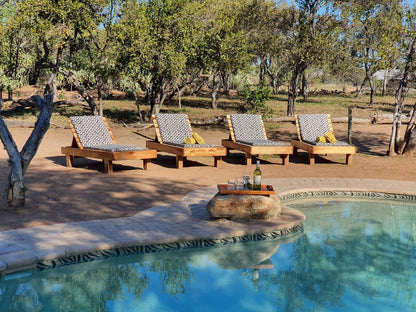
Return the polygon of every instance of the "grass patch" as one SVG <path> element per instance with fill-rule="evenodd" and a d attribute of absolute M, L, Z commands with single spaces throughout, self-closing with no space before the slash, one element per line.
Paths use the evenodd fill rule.
<path fill-rule="evenodd" d="M 348 113 L 348 107 L 353 107 L 353 118 L 368 118 L 376 114 L 392 114 L 394 109 L 395 95 L 381 96 L 375 96 L 373 105 L 369 106 L 369 94 L 364 94 L 360 99 L 353 93 L 335 93 L 322 95 L 315 91 L 306 100 L 298 96 L 295 110 L 296 114 L 319 113 L 327 113 L 334 117 L 346 117 Z M 177 98 L 169 99 L 162 107 L 161 111 L 167 113 L 186 113 L 191 120 L 209 120 L 232 113 L 237 113 L 243 104 L 243 100 L 238 95 L 221 95 L 216 109 L 211 109 L 211 99 L 209 93 L 204 96 L 182 96 L 181 101 L 181 108 Z M 140 122 L 138 108 L 135 101 L 126 97 L 114 97 L 103 100 L 103 113 L 114 124 L 130 124 Z M 90 114 L 90 108 L 84 105 L 74 106 L 59 105 L 55 107 L 51 122 L 58 125 L 67 126 L 67 118 L 76 115 Z M 28 108 L 15 110 L 4 108 L 1 113 L 4 118 L 10 119 L 35 121 L 39 113 L 38 109 Z M 287 94 L 282 93 L 272 96 L 267 103 L 273 110 L 272 118 L 286 117 L 287 105 Z M 404 113 L 409 112 L 413 106 L 416 99 L 416 93 L 410 93 L 405 102 Z M 142 114 L 148 115 L 151 106 L 141 103 L 140 107 Z M 277 123 L 266 123 L 266 130 L 275 130 L 281 126 Z"/>

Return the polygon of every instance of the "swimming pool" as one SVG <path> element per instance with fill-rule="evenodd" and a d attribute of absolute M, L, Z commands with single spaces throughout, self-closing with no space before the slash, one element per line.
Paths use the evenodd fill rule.
<path fill-rule="evenodd" d="M 226 311 L 409 311 L 416 309 L 416 293 L 415 289 L 416 265 L 415 239 L 416 235 L 416 207 L 406 204 L 357 201 L 330 201 L 326 202 L 300 203 L 291 205 L 307 216 L 303 231 L 285 239 L 273 239 L 207 248 L 201 248 L 173 252 L 126 256 L 67 266 L 39 272 L 28 271 L 8 276 L 0 280 L 0 311 Z"/>

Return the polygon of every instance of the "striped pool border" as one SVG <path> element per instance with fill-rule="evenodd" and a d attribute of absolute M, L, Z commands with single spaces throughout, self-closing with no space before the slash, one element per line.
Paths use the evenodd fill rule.
<path fill-rule="evenodd" d="M 36 266 L 37 270 L 41 271 L 69 265 L 107 259 L 115 257 L 138 254 L 150 254 L 182 250 L 187 250 L 199 248 L 204 248 L 218 246 L 222 246 L 254 241 L 265 241 L 269 240 L 289 238 L 303 231 L 303 224 L 299 224 L 290 228 L 273 231 L 272 232 L 248 234 L 240 236 L 214 239 L 205 239 L 185 241 L 170 243 L 151 244 L 147 245 L 141 245 L 89 252 L 71 256 L 67 256 L 53 259 L 38 261 Z"/>
<path fill-rule="evenodd" d="M 221 246 L 251 241 L 257 241 L 288 238 L 298 233 L 303 231 L 303 224 L 299 224 L 287 229 L 272 231 L 273 232 L 248 234 L 240 236 L 215 239 L 205 239 L 175 242 L 173 243 L 164 243 L 145 245 L 141 245 L 89 252 L 71 256 L 60 257 L 60 258 L 38 261 L 36 265 L 37 270 L 41 271 L 78 263 L 82 263 L 122 256 L 136 254 L 147 254 L 208 247 Z M 288 203 L 298 200 L 304 200 L 324 198 L 345 199 L 345 198 L 354 199 L 386 200 L 416 202 L 416 195 L 401 194 L 384 192 L 358 191 L 321 190 L 319 191 L 303 191 L 287 193 L 280 196 L 282 203 Z"/>

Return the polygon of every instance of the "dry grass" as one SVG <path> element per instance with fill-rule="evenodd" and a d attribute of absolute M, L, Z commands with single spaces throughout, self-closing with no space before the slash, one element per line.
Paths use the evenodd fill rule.
<path fill-rule="evenodd" d="M 364 94 L 361 98 L 357 98 L 354 92 L 347 91 L 347 93 L 322 95 L 314 91 L 306 100 L 298 96 L 295 110 L 297 114 L 308 113 L 329 113 L 333 117 L 347 117 L 348 107 L 353 107 L 353 118 L 368 118 L 377 113 L 389 114 L 393 112 L 394 106 L 394 95 L 382 96 L 376 95 L 374 105 L 369 106 L 369 94 Z M 209 96 L 186 96 L 181 98 L 181 107 L 179 107 L 179 99 L 175 98 L 166 102 L 162 108 L 162 112 L 179 112 L 188 114 L 191 120 L 206 120 L 236 112 L 243 103 L 242 99 L 235 95 L 223 96 L 218 100 L 218 109 L 211 109 L 211 100 Z M 134 100 L 124 98 L 122 94 L 118 94 L 104 101 L 104 114 L 113 124 L 131 124 L 140 123 L 138 116 L 138 108 Z M 55 107 L 51 121 L 53 125 L 67 126 L 67 117 L 74 115 L 89 114 L 89 108 L 84 106 L 66 106 L 60 105 Z M 2 116 L 9 119 L 35 121 L 38 114 L 38 109 L 25 109 L 11 112 L 7 106 L 2 108 Z M 274 112 L 272 117 L 281 117 L 286 116 L 287 104 L 287 95 L 283 93 L 271 98 L 268 103 Z M 31 87 L 25 87 L 15 92 L 16 99 L 26 99 L 37 91 Z M 78 96 L 76 92 L 59 92 L 56 100 L 73 99 Z M 407 97 L 404 113 L 409 112 L 414 103 L 416 95 L 412 94 Z M 150 106 L 141 104 L 141 111 L 145 114 L 149 112 Z M 339 86 L 334 85 L 326 90 L 341 90 Z M 310 90 L 322 90 L 322 86 L 318 85 Z M 272 129 L 276 125 L 267 125 Z"/>

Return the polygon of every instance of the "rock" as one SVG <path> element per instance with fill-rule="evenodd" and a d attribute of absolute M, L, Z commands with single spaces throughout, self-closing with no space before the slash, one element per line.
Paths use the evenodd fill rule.
<path fill-rule="evenodd" d="M 209 254 L 209 259 L 218 265 L 222 269 L 240 269 L 258 267 L 269 268 L 274 266 L 270 260 L 270 259 L 277 251 L 282 241 L 280 240 L 273 240 L 269 241 L 254 241 L 242 244 L 227 245 L 227 246 L 220 248 L 213 248 Z"/>
<path fill-rule="evenodd" d="M 217 193 L 209 202 L 206 207 L 207 211 L 212 218 L 228 218 L 233 220 L 250 219 L 266 219 L 280 216 L 281 210 L 281 204 L 280 197 L 273 195 L 224 195 Z"/>

